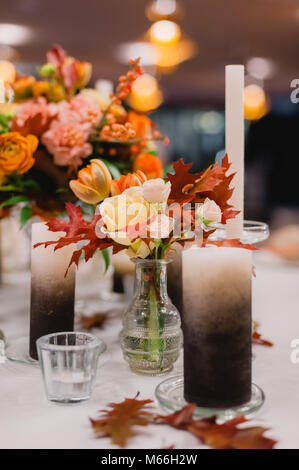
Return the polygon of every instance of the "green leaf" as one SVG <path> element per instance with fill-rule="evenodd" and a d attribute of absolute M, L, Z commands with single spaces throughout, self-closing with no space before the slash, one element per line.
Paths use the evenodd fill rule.
<path fill-rule="evenodd" d="M 105 159 L 101 159 L 102 162 L 106 165 L 110 172 L 113 178 L 118 179 L 120 178 L 121 174 L 119 170 L 115 164 Z"/>
<path fill-rule="evenodd" d="M 56 191 L 57 194 L 66 193 L 70 190 L 67 188 L 61 187 L 63 188 L 58 188 Z"/>
<path fill-rule="evenodd" d="M 38 190 L 40 189 L 40 185 L 34 180 L 33 179 L 29 179 L 29 180 L 22 181 L 21 184 L 22 185 L 24 186 L 22 187 L 30 188 Z"/>
<path fill-rule="evenodd" d="M 152 155 L 157 156 L 157 151 L 155 150 L 150 150 L 146 151 L 147 154 L 151 154 Z"/>
<path fill-rule="evenodd" d="M 21 195 L 17 196 L 14 196 L 5 201 L 0 204 L 0 208 L 7 206 L 13 205 L 17 204 L 21 202 L 28 202 L 29 200 L 29 198 L 25 196 Z"/>
<path fill-rule="evenodd" d="M 105 248 L 102 250 L 101 251 L 105 264 L 105 273 L 106 273 L 109 267 L 110 263 L 110 261 L 109 252 L 107 248 Z"/>
<path fill-rule="evenodd" d="M 32 209 L 28 206 L 24 206 L 21 211 L 20 214 L 20 228 L 22 229 L 26 223 L 32 215 Z"/>

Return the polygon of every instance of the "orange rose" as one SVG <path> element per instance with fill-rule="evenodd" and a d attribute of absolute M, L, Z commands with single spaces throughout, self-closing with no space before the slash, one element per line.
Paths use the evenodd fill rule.
<path fill-rule="evenodd" d="M 35 161 L 33 155 L 38 145 L 38 140 L 35 136 L 30 134 L 25 137 L 18 132 L 8 132 L 0 135 L 0 181 L 6 176 L 14 172 L 18 174 L 22 174 L 28 171 L 33 165 Z"/>
<path fill-rule="evenodd" d="M 160 159 L 154 155 L 149 153 L 140 153 L 135 160 L 134 165 L 134 170 L 136 171 L 140 170 L 146 175 L 147 179 L 161 178 L 163 175 L 163 168 L 162 163 Z"/>
<path fill-rule="evenodd" d="M 121 175 L 120 179 L 118 180 L 114 179 L 112 182 L 111 187 L 111 192 L 112 196 L 115 196 L 120 194 L 127 189 L 131 187 L 140 186 L 146 181 L 146 177 L 142 171 L 136 171 L 138 172 L 132 174 L 130 173 L 126 175 Z"/>
<path fill-rule="evenodd" d="M 150 119 L 145 115 L 144 114 L 140 114 L 134 111 L 130 111 L 128 114 L 128 120 L 132 125 L 136 133 L 136 138 L 141 138 L 149 135 L 151 131 L 152 127 L 152 123 Z"/>

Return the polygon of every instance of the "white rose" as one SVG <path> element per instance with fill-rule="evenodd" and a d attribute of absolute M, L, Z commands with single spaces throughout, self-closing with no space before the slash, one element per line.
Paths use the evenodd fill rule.
<path fill-rule="evenodd" d="M 215 201 L 208 198 L 206 198 L 204 202 L 200 207 L 198 211 L 198 215 L 205 221 L 213 222 L 214 223 L 220 223 L 222 218 L 222 213 L 220 208 L 215 202 Z"/>

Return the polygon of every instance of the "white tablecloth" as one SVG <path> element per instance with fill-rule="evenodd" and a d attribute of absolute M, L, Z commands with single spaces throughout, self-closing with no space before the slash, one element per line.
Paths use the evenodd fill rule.
<path fill-rule="evenodd" d="M 103 409 L 111 401 L 120 401 L 127 397 L 134 397 L 139 390 L 142 398 L 154 398 L 154 388 L 164 378 L 139 376 L 130 372 L 127 364 L 123 361 L 118 341 L 118 333 L 120 329 L 120 318 L 114 318 L 106 323 L 103 330 L 97 330 L 97 334 L 107 343 L 106 363 L 99 367 L 96 383 L 92 398 L 87 402 L 76 405 L 58 405 L 47 401 L 39 368 L 15 363 L 8 361 L 0 365 L 0 448 L 107 448 L 112 447 L 108 438 L 95 439 L 88 418 L 96 415 L 97 410 Z M 259 253 L 255 262 L 257 275 L 253 288 L 253 318 L 261 323 L 261 334 L 275 343 L 273 347 L 254 346 L 256 357 L 253 363 L 253 381 L 262 387 L 266 396 L 265 404 L 255 417 L 255 422 L 270 428 L 268 435 L 278 440 L 277 448 L 299 448 L 298 416 L 299 408 L 299 364 L 293 364 L 290 359 L 291 350 L 290 343 L 295 338 L 299 338 L 299 267 L 276 262 Z M 25 277 L 18 284 L 8 283 L 0 288 L 0 326 L 10 341 L 21 336 L 28 334 L 29 322 L 29 276 Z M 187 433 L 163 426 L 152 425 L 145 428 L 140 427 L 136 436 L 129 441 L 129 448 L 164 448 L 170 446 L 177 448 L 194 448 L 203 447 L 196 438 Z M 174 375 L 182 370 L 182 356 L 171 373 Z"/>

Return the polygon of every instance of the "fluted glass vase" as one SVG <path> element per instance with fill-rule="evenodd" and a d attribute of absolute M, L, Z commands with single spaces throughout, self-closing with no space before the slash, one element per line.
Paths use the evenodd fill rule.
<path fill-rule="evenodd" d="M 180 314 L 167 295 L 167 265 L 171 260 L 149 260 L 135 259 L 136 268 L 135 295 L 131 303 L 123 315 L 123 327 L 120 337 L 124 357 L 133 372 L 148 375 L 160 375 L 171 371 L 174 363 L 177 359 L 182 345 L 182 335 Z"/>

